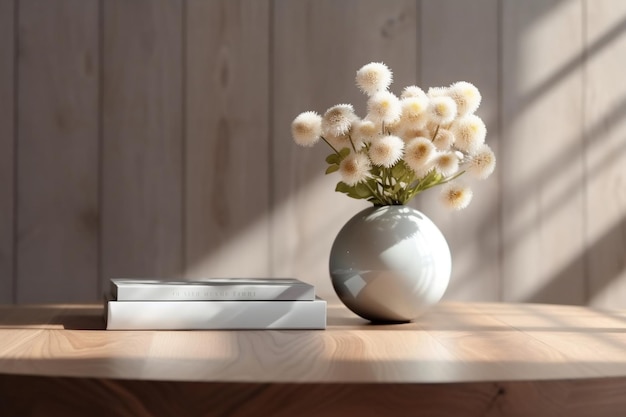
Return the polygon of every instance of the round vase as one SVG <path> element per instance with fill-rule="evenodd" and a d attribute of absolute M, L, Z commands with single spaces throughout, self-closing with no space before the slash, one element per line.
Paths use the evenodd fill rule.
<path fill-rule="evenodd" d="M 432 221 L 416 209 L 400 205 L 367 208 L 353 216 L 342 228 L 335 239 L 331 249 L 329 267 L 332 284 L 336 293 L 345 306 L 358 315 L 373 322 L 406 322 L 415 319 L 428 308 L 439 301 L 448 287 L 451 271 L 451 255 L 445 237 Z"/>

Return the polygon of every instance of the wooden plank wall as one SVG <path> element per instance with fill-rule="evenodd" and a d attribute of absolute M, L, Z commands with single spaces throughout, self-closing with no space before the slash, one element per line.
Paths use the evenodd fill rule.
<path fill-rule="evenodd" d="M 502 231 L 504 256 L 502 266 L 504 300 L 527 299 L 542 302 L 558 302 L 566 289 L 569 302 L 580 303 L 585 301 L 584 235 L 585 227 L 583 144 L 583 86 L 584 62 L 581 57 L 584 52 L 583 2 L 576 0 L 565 1 L 553 0 L 524 4 L 514 1 L 504 1 L 502 11 L 502 41 L 504 45 L 517 44 L 516 49 L 502 47 L 502 123 L 504 142 L 500 150 L 502 172 Z"/>
<path fill-rule="evenodd" d="M 273 239 L 273 263 L 275 274 L 281 276 L 296 275 L 316 285 L 324 296 L 332 295 L 328 274 L 328 255 L 334 238 L 341 227 L 353 214 L 366 207 L 366 203 L 350 199 L 333 191 L 337 180 L 336 175 L 324 176 L 325 165 L 324 158 L 333 151 L 321 145 L 309 149 L 294 146 L 290 131 L 291 120 L 301 111 L 314 110 L 321 113 L 335 104 L 352 103 L 359 114 L 364 115 L 366 98 L 354 85 L 355 70 L 370 61 L 385 61 L 394 71 L 395 84 L 403 86 L 413 84 L 417 71 L 417 45 L 416 38 L 419 14 L 416 1 L 396 0 L 382 3 L 376 0 L 355 0 L 336 2 L 331 0 L 299 2 L 285 0 L 274 2 L 273 107 L 273 146 L 272 177 L 274 185 L 274 199 L 272 223 Z"/>
<path fill-rule="evenodd" d="M 472 82 L 480 89 L 483 99 L 478 113 L 487 125 L 489 146 L 498 154 L 500 138 L 498 120 L 499 56 L 498 28 L 499 6 L 497 0 L 480 0 L 469 2 L 460 2 L 455 0 L 423 1 L 420 37 L 422 47 L 420 84 L 424 86 L 446 86 L 460 80 Z M 446 297 L 450 299 L 486 299 L 499 300 L 501 291 L 500 262 L 480 262 L 485 259 L 495 260 L 500 258 L 500 233 L 498 218 L 499 205 L 492 202 L 499 200 L 500 180 L 495 174 L 487 181 L 470 183 L 476 197 L 467 209 L 459 213 L 443 210 L 435 189 L 421 196 L 415 205 L 432 219 L 448 237 L 454 259 L 453 274 Z M 448 33 L 454 27 L 455 36 Z"/>
<path fill-rule="evenodd" d="M 436 190 L 411 203 L 437 222 L 449 240 L 454 259 L 453 277 L 446 299 L 532 301 L 626 307 L 626 81 L 621 74 L 626 60 L 626 9 L 620 0 L 474 0 L 349 0 L 345 1 L 113 0 L 0 0 L 0 302 L 97 301 L 109 277 L 294 276 L 316 284 L 321 295 L 333 298 L 326 267 L 333 238 L 345 221 L 366 205 L 333 192 L 336 176 L 323 176 L 325 148 L 302 149 L 291 143 L 289 122 L 304 109 L 322 112 L 335 103 L 350 102 L 363 115 L 365 99 L 353 84 L 355 70 L 369 61 L 385 61 L 394 71 L 394 93 L 415 82 L 425 88 L 466 80 L 478 85 L 484 98 L 479 113 L 488 124 L 488 141 L 498 156 L 497 174 L 474 187 L 475 201 L 465 212 L 447 213 L 436 204 Z"/>
<path fill-rule="evenodd" d="M 590 303 L 600 307 L 624 307 L 626 298 L 626 85 L 622 75 L 626 53 L 626 3 L 618 0 L 610 0 L 586 5 L 585 10 L 587 18 L 587 35 L 585 39 L 585 58 L 586 66 L 584 90 L 585 109 L 584 114 L 584 160 L 586 176 L 586 210 L 585 217 L 586 225 L 585 242 Z"/>
<path fill-rule="evenodd" d="M 98 93 L 99 89 L 98 32 L 98 2 L 94 0 L 72 0 L 45 2 L 34 0 L 25 0 L 18 3 L 17 113 L 17 142 L 15 160 L 17 171 L 17 215 L 15 221 L 17 238 L 15 248 L 16 302 L 67 300 L 78 301 L 96 292 L 98 272 Z"/>
<path fill-rule="evenodd" d="M 180 275 L 183 267 L 183 107 L 183 1 L 145 0 L 129 2 L 122 0 L 102 1 L 101 41 L 102 71 L 101 88 L 102 100 L 101 161 L 101 245 L 100 249 L 101 277 L 126 276 L 160 277 Z M 100 285 L 107 286 L 103 278 Z"/>
<path fill-rule="evenodd" d="M 13 249 L 14 239 L 14 174 L 15 114 L 14 110 L 15 98 L 15 84 L 16 80 L 14 68 L 15 46 L 15 6 L 13 0 L 0 0 L 0 303 L 11 303 L 14 299 L 14 253 Z"/>
<path fill-rule="evenodd" d="M 187 277 L 218 276 L 270 276 L 270 247 L 268 214 L 270 202 L 270 156 L 271 142 L 269 134 L 270 114 L 269 55 L 270 47 L 270 2 L 188 0 L 186 12 L 186 53 L 185 184 L 185 272 Z"/>

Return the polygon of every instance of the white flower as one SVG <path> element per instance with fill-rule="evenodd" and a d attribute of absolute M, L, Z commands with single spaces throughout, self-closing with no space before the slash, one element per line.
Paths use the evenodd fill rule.
<path fill-rule="evenodd" d="M 448 96 L 449 92 L 448 88 L 446 87 L 431 87 L 428 89 L 427 96 L 430 98 L 445 96 Z"/>
<path fill-rule="evenodd" d="M 437 132 L 436 136 L 433 140 L 433 143 L 438 150 L 449 150 L 454 143 L 454 137 L 453 133 L 449 130 L 441 128 Z"/>
<path fill-rule="evenodd" d="M 321 133 L 321 127 L 322 119 L 320 115 L 313 111 L 308 111 L 300 114 L 294 119 L 291 126 L 291 130 L 294 141 L 301 146 L 309 147 L 314 145 L 319 140 Z"/>
<path fill-rule="evenodd" d="M 458 119 L 452 127 L 452 129 L 455 139 L 455 147 L 462 151 L 472 154 L 476 152 L 479 147 L 484 143 L 486 135 L 486 127 L 483 121 L 477 116 L 472 114 Z"/>
<path fill-rule="evenodd" d="M 426 125 L 425 130 L 429 133 L 426 135 L 424 135 L 425 137 L 434 138 L 435 133 L 442 128 L 440 124 L 436 123 L 431 120 L 429 120 Z"/>
<path fill-rule="evenodd" d="M 449 95 L 457 103 L 457 114 L 460 116 L 464 116 L 475 112 L 478 108 L 481 102 L 481 95 L 478 89 L 473 84 L 464 81 L 460 81 L 451 85 L 449 89 Z"/>
<path fill-rule="evenodd" d="M 495 169 L 496 161 L 495 155 L 491 149 L 487 144 L 482 144 L 475 154 L 470 157 L 468 167 L 468 172 L 469 172 L 479 179 L 485 179 L 491 175 Z"/>
<path fill-rule="evenodd" d="M 368 101 L 368 112 L 367 119 L 368 119 L 376 123 L 384 123 L 387 125 L 395 123 L 400 119 L 402 109 L 401 107 L 400 100 L 393 94 L 387 91 L 381 91 L 370 97 Z"/>
<path fill-rule="evenodd" d="M 402 98 L 400 102 L 401 102 L 402 114 L 407 117 L 411 119 L 416 119 L 423 116 L 426 112 L 428 108 L 428 98 L 425 96 L 421 97 L 410 97 Z"/>
<path fill-rule="evenodd" d="M 393 81 L 392 73 L 385 64 L 372 62 L 359 69 L 356 74 L 356 84 L 363 92 L 370 96 L 371 96 L 380 91 L 386 90 Z"/>
<path fill-rule="evenodd" d="M 429 112 L 431 120 L 435 123 L 441 125 L 446 125 L 450 123 L 455 119 L 457 110 L 456 105 L 453 99 L 447 96 L 435 96 L 431 97 L 429 105 Z"/>
<path fill-rule="evenodd" d="M 375 140 L 371 145 L 368 153 L 373 164 L 387 167 L 391 167 L 402 158 L 404 142 L 401 138 L 393 135 L 387 135 Z"/>
<path fill-rule="evenodd" d="M 401 111 L 402 113 L 401 118 L 404 123 L 409 123 L 414 126 L 418 126 L 423 127 L 427 121 L 428 99 L 425 97 L 410 97 L 401 99 Z"/>
<path fill-rule="evenodd" d="M 401 117 L 397 123 L 390 125 L 385 125 L 385 128 L 390 127 L 392 132 L 393 133 L 400 136 L 405 140 L 421 135 L 421 132 L 425 127 L 428 120 L 427 107 L 427 99 L 422 99 L 415 97 L 410 97 L 400 100 L 402 110 L 401 111 Z"/>
<path fill-rule="evenodd" d="M 472 198 L 472 192 L 468 187 L 450 183 L 465 173 L 477 179 L 487 178 L 494 171 L 496 159 L 492 150 L 485 143 L 486 125 L 475 113 L 481 102 L 481 94 L 475 86 L 465 81 L 456 82 L 447 87 L 433 87 L 426 90 L 414 85 L 406 86 L 399 97 L 390 92 L 389 87 L 393 80 L 392 71 L 383 63 L 371 62 L 357 70 L 355 80 L 357 85 L 367 96 L 367 114 L 362 119 L 357 116 L 351 104 L 339 104 L 330 108 L 321 116 L 314 112 L 301 113 L 292 123 L 292 135 L 296 143 L 303 146 L 312 146 L 321 139 L 332 147 L 333 154 L 327 157 L 327 173 L 338 171 L 342 179 L 336 190 L 351 197 L 364 199 L 376 205 L 405 204 L 418 193 L 435 186 L 445 185 L 441 199 L 445 205 L 456 210 L 466 207 Z"/>
<path fill-rule="evenodd" d="M 370 120 L 356 120 L 353 124 L 352 136 L 355 146 L 364 144 L 369 143 L 376 139 L 379 133 L 378 127 Z"/>
<path fill-rule="evenodd" d="M 452 183 L 448 183 L 442 190 L 441 198 L 444 205 L 449 208 L 455 210 L 460 210 L 466 208 L 469 204 L 472 198 L 473 193 L 468 187 Z"/>
<path fill-rule="evenodd" d="M 435 159 L 435 166 L 438 171 L 445 177 L 449 177 L 453 175 L 458 172 L 459 166 L 459 159 L 455 152 L 449 151 L 439 153 Z"/>
<path fill-rule="evenodd" d="M 431 161 L 421 167 L 412 168 L 415 174 L 416 178 L 422 178 L 429 174 L 434 168 L 434 165 L 432 161 Z"/>
<path fill-rule="evenodd" d="M 343 182 L 350 186 L 353 186 L 367 179 L 369 175 L 369 171 L 371 167 L 369 158 L 364 153 L 352 153 L 342 160 L 339 167 L 339 171 Z"/>
<path fill-rule="evenodd" d="M 428 98 L 426 94 L 420 87 L 414 85 L 405 87 L 401 95 L 401 99 L 409 98 L 413 97 L 427 100 Z"/>
<path fill-rule="evenodd" d="M 434 146 L 430 140 L 424 137 L 416 137 L 408 141 L 405 150 L 404 159 L 408 166 L 417 173 L 422 173 L 426 167 L 430 168 L 430 162 L 436 151 Z"/>
<path fill-rule="evenodd" d="M 340 104 L 332 107 L 327 110 L 322 119 L 322 134 L 325 136 L 339 136 L 348 133 L 353 122 L 357 117 L 354 112 L 353 106 L 350 104 Z"/>
<path fill-rule="evenodd" d="M 424 126 L 415 125 L 406 119 L 401 117 L 400 121 L 393 125 L 391 129 L 389 129 L 390 133 L 400 137 L 406 142 L 410 139 L 420 136 L 429 136 L 429 132 L 425 128 Z M 388 125 L 385 125 L 386 130 Z"/>

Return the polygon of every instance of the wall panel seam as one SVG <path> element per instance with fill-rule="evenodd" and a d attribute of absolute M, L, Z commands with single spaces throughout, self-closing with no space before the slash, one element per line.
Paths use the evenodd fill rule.
<path fill-rule="evenodd" d="M 103 179 L 104 175 L 103 148 L 103 125 L 104 91 L 104 0 L 99 0 L 97 12 L 98 14 L 98 67 L 97 116 L 97 151 L 98 155 L 97 180 L 98 219 L 97 258 L 97 291 L 102 292 L 104 288 L 104 281 L 102 260 L 103 256 L 103 243 L 102 239 L 103 221 Z M 96 294 L 98 300 L 101 294 Z"/>
<path fill-rule="evenodd" d="M 187 74 L 188 66 L 187 60 L 188 56 L 188 42 L 189 37 L 188 30 L 188 0 L 182 0 L 181 9 L 181 90 L 181 126 L 180 130 L 181 138 L 180 156 L 181 164 L 181 191 L 180 189 L 181 207 L 180 229 L 181 237 L 181 266 L 180 277 L 187 277 L 188 262 L 187 251 L 187 197 L 188 193 L 187 170 L 187 122 L 188 118 L 187 111 L 187 92 L 189 87 Z"/>
<path fill-rule="evenodd" d="M 582 198 L 583 198 L 582 206 L 583 248 L 582 258 L 583 270 L 583 295 L 585 304 L 589 304 L 591 300 L 591 274 L 589 262 L 589 251 L 588 245 L 589 241 L 588 208 L 589 201 L 588 194 L 589 179 L 586 162 L 589 149 L 589 139 L 587 135 L 587 125 L 586 120 L 588 106 L 587 95 L 588 82 L 587 77 L 588 51 L 587 47 L 588 37 L 587 0 L 581 0 L 581 45 L 582 49 L 581 54 L 581 82 L 582 86 L 581 91 L 581 104 L 580 127 L 582 140 L 581 149 L 581 158 L 583 182 Z"/>
<path fill-rule="evenodd" d="M 14 0 L 13 17 L 13 48 L 13 132 L 13 173 L 12 184 L 13 188 L 12 193 L 13 197 L 12 208 L 12 255 L 11 253 L 12 290 L 11 301 L 15 304 L 18 300 L 18 218 L 19 214 L 18 195 L 18 151 L 19 129 L 19 61 L 20 57 L 19 48 L 19 12 L 20 0 Z"/>
<path fill-rule="evenodd" d="M 422 79 L 421 62 L 422 61 L 421 56 L 423 49 L 423 33 L 421 30 L 422 27 L 421 22 L 423 14 L 422 0 L 416 0 L 416 11 L 417 15 L 416 22 L 416 54 L 416 60 L 415 64 L 416 72 L 415 76 L 416 78 L 416 85 L 423 87 Z"/>
<path fill-rule="evenodd" d="M 504 148 L 505 144 L 504 132 L 503 109 L 503 36 L 503 0 L 497 0 L 496 6 L 497 32 L 497 45 L 496 43 L 497 52 L 497 99 L 498 103 L 496 113 L 496 133 L 500 151 Z M 498 240 L 498 248 L 497 252 L 498 256 L 497 262 L 499 274 L 498 291 L 498 301 L 504 301 L 504 280 L 502 276 L 504 269 L 504 245 L 505 239 L 503 231 L 504 227 L 504 217 L 502 205 L 503 201 L 503 170 L 499 169 L 497 172 L 498 192 L 497 190 Z"/>
<path fill-rule="evenodd" d="M 268 172 L 268 191 L 269 195 L 268 208 L 269 212 L 267 217 L 269 222 L 268 229 L 268 251 L 267 255 L 269 258 L 268 267 L 270 276 L 274 276 L 277 270 L 275 252 L 275 218 L 274 214 L 277 207 L 275 184 L 275 176 L 276 172 L 275 168 L 274 151 L 275 148 L 274 137 L 275 128 L 274 123 L 275 105 L 274 98 L 274 51 L 275 33 L 274 20 L 275 0 L 268 0 L 268 52 L 267 62 L 268 68 L 268 92 L 267 96 L 268 104 L 268 108 L 266 116 L 268 120 L 267 134 L 268 140 L 268 161 L 269 165 Z"/>

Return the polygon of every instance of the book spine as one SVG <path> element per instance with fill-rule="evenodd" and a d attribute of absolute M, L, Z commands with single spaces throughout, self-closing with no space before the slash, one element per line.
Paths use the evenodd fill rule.
<path fill-rule="evenodd" d="M 248 301 L 244 302 L 226 301 L 107 301 L 106 310 L 106 330 L 197 330 L 220 329 L 232 330 L 241 329 L 326 329 L 326 301 L 319 299 L 312 301 Z"/>
<path fill-rule="evenodd" d="M 146 285 L 113 285 L 112 293 L 114 298 L 119 301 L 130 301 L 134 300 L 141 301 L 224 301 L 267 301 L 272 300 L 295 301 L 313 301 L 315 297 L 315 290 L 313 286 L 307 285 L 247 285 L 243 286 L 233 285 L 212 286 L 208 285 L 186 285 L 148 284 Z"/>

